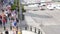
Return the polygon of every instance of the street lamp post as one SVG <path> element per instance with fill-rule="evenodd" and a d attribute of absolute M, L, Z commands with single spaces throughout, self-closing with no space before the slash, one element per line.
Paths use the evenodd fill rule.
<path fill-rule="evenodd" d="M 22 7 L 21 0 L 19 0 L 19 12 L 20 24 L 22 23 Z M 22 34 L 22 28 L 20 27 L 21 34 Z"/>

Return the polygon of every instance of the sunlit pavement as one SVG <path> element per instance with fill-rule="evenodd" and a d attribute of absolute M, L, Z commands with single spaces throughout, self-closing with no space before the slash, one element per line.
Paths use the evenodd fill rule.
<path fill-rule="evenodd" d="M 48 10 L 42 11 L 38 10 L 40 11 L 28 11 L 26 12 L 26 16 L 28 16 L 32 17 L 32 18 L 36 23 L 40 23 L 41 24 L 42 22 L 42 25 L 60 25 L 59 21 L 60 23 L 59 19 L 60 21 L 59 17 L 60 19 L 59 13 L 60 15 L 60 11 L 58 10 Z"/>

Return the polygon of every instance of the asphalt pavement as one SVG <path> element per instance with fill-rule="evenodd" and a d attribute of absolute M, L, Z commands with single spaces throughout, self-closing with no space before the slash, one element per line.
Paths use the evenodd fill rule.
<path fill-rule="evenodd" d="M 55 10 L 37 10 L 37 11 L 27 10 L 25 16 L 27 17 L 26 19 L 27 19 L 27 21 L 30 21 L 30 22 L 27 22 L 28 25 L 32 25 L 32 26 L 38 26 L 38 27 L 42 27 L 42 28 L 46 34 L 59 34 L 60 33 L 59 31 L 60 31 L 60 10 L 56 10 L 56 9 Z M 33 20 L 30 21 L 30 18 L 33 19 Z M 27 18 L 30 17 L 30 18 Z M 29 19 L 29 20 L 28 20 Z"/>

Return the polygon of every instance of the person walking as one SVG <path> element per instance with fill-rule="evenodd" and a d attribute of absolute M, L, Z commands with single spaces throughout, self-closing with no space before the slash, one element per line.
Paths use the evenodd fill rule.
<path fill-rule="evenodd" d="M 6 16 L 7 17 L 8 17 L 8 13 L 7 8 L 4 12 Z"/>
<path fill-rule="evenodd" d="M 16 20 L 13 20 L 12 25 L 13 28 L 16 28 L 17 24 Z"/>
<path fill-rule="evenodd" d="M 1 0 L 1 4 L 3 7 L 3 4 L 4 0 Z"/>
<path fill-rule="evenodd" d="M 8 29 L 6 29 L 5 34 L 9 34 Z"/>
<path fill-rule="evenodd" d="M 1 13 L 2 19 L 2 24 L 4 27 L 6 22 L 5 17 L 6 17 L 3 9 L 2 11 L 2 15 Z"/>
<path fill-rule="evenodd" d="M 17 31 L 16 29 L 16 34 L 21 34 L 21 30 L 19 28 Z"/>
<path fill-rule="evenodd" d="M 2 16 L 0 14 L 0 24 L 2 27 Z"/>

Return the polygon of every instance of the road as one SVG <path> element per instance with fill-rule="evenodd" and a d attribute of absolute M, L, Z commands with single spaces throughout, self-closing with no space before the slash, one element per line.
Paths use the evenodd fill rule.
<path fill-rule="evenodd" d="M 49 11 L 51 10 L 40 11 L 42 10 L 37 11 L 33 11 L 29 10 L 28 12 L 27 10 L 27 14 L 33 18 L 37 23 L 42 23 L 44 26 L 49 25 L 60 25 L 59 21 L 60 23 L 60 19 L 58 18 L 60 18 L 59 14 L 60 14 L 59 10 L 55 10 Z M 58 16 L 58 17 L 57 18 L 57 16 Z"/>
<path fill-rule="evenodd" d="M 59 34 L 60 32 L 59 32 L 60 31 L 60 10 L 37 10 L 37 11 L 27 10 L 25 15 L 31 17 L 35 21 L 35 23 L 32 22 L 33 23 L 30 22 L 26 24 L 31 24 L 33 26 L 34 23 L 34 26 L 37 26 L 38 25 L 38 27 L 42 27 L 42 28 L 46 34 Z M 29 18 L 28 19 L 29 19 Z M 29 20 L 28 21 L 29 21 Z"/>

